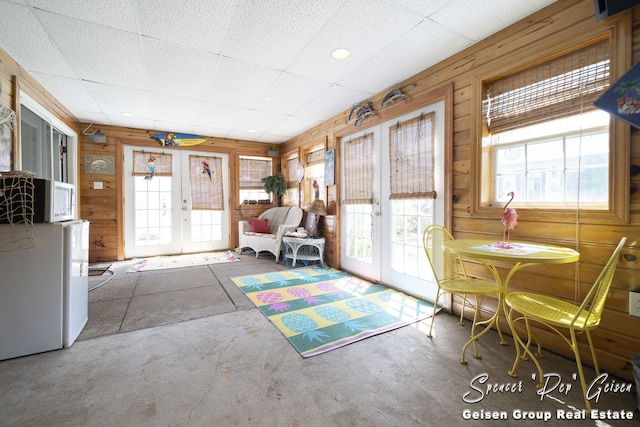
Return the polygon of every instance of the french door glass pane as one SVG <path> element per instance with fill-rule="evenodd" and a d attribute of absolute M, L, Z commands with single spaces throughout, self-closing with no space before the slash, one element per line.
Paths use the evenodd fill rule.
<path fill-rule="evenodd" d="M 204 242 L 222 240 L 222 217 L 223 211 L 201 210 L 191 211 L 191 242 Z"/>
<path fill-rule="evenodd" d="M 391 200 L 392 222 L 392 235 L 391 270 L 418 278 L 426 279 L 430 278 L 426 255 L 423 248 L 422 231 L 433 222 L 434 201 L 430 199 L 411 199 L 407 200 Z"/>
<path fill-rule="evenodd" d="M 371 225 L 372 213 L 372 209 L 371 205 L 347 205 L 348 218 L 347 231 L 347 256 L 357 259 L 361 261 L 371 263 L 373 255 L 372 242 L 372 230 Z"/>
<path fill-rule="evenodd" d="M 171 196 L 171 177 L 154 176 L 152 179 L 146 179 L 142 176 L 134 176 L 135 208 L 135 232 L 136 246 L 147 246 L 171 243 L 171 213 L 172 207 Z"/>

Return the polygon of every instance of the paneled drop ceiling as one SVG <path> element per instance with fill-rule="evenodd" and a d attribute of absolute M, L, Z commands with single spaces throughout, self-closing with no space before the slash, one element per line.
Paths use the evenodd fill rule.
<path fill-rule="evenodd" d="M 402 81 L 548 5 L 555 0 L 0 0 L 0 46 L 75 115 L 82 122 L 276 143 L 281 143 L 368 98 L 389 90 Z M 352 54 L 345 60 L 332 59 L 331 52 L 336 48 L 348 48 Z"/>

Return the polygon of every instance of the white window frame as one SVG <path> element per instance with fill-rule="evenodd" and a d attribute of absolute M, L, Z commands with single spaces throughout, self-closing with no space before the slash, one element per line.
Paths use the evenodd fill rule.
<path fill-rule="evenodd" d="M 55 116 L 26 93 L 20 90 L 20 105 L 24 106 L 40 117 L 44 120 L 49 122 L 51 126 L 67 136 L 67 163 L 68 167 L 67 176 L 67 181 L 77 187 L 78 183 L 78 137 L 76 132 Z M 16 167 L 17 170 L 22 170 L 22 160 L 21 153 L 15 157 Z M 23 143 L 20 140 L 20 145 Z"/>
<path fill-rule="evenodd" d="M 510 206 L 515 207 L 526 207 L 537 208 L 544 207 L 550 209 L 573 209 L 577 207 L 598 210 L 608 210 L 610 194 L 608 182 L 604 200 L 598 201 L 591 201 L 578 197 L 577 200 L 567 199 L 561 201 L 555 200 L 529 200 L 530 190 L 528 186 L 530 181 L 529 175 L 550 172 L 556 172 L 562 177 L 560 185 L 566 198 L 567 186 L 567 173 L 576 169 L 567 166 L 567 153 L 565 149 L 569 139 L 587 139 L 590 135 L 606 134 L 607 141 L 609 141 L 609 125 L 584 129 L 574 128 L 564 132 L 538 136 L 530 138 L 513 138 L 504 143 L 499 142 L 502 134 L 486 137 L 487 143 L 483 143 L 488 156 L 487 161 L 489 165 L 483 164 L 483 171 L 488 168 L 491 172 L 491 181 L 488 188 L 483 188 L 483 191 L 489 191 L 488 195 L 483 194 L 483 198 L 490 200 L 490 204 L 503 204 L 509 200 L 507 194 L 511 191 L 515 191 L 516 197 Z M 498 168 L 498 150 L 512 147 L 522 147 L 524 152 L 524 159 L 525 169 L 522 187 L 503 188 L 500 192 L 499 177 L 501 172 Z M 533 171 L 528 168 L 528 147 L 538 144 L 555 141 L 562 145 L 562 166 L 545 169 L 538 169 Z M 589 166 L 578 165 L 578 174 Z M 524 129 L 520 134 L 528 137 L 528 132 Z M 608 175 L 609 161 L 606 166 Z M 610 144 L 607 142 L 607 152 Z M 598 112 L 603 115 L 607 113 Z"/>

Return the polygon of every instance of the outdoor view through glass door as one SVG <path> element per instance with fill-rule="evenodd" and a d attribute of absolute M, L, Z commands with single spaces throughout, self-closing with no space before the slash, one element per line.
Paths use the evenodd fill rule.
<path fill-rule="evenodd" d="M 444 223 L 444 209 L 444 102 L 439 102 L 420 110 L 341 138 L 342 167 L 341 198 L 341 266 L 345 269 L 373 281 L 385 283 L 411 294 L 429 300 L 433 300 L 437 289 L 423 248 L 422 233 L 426 226 L 435 223 Z"/>
<path fill-rule="evenodd" d="M 228 158 L 227 154 L 182 150 L 165 150 L 150 148 L 125 146 L 125 163 L 125 258 L 221 250 L 229 248 L 228 207 L 229 184 L 228 179 Z"/>

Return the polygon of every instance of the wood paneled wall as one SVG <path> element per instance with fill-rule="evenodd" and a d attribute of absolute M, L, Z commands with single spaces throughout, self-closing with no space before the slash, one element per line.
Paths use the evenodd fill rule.
<path fill-rule="evenodd" d="M 146 146 L 150 149 L 167 151 L 180 150 L 180 147 L 161 147 L 150 135 L 158 132 L 101 125 L 92 127 L 89 131 L 98 129 L 107 135 L 107 142 L 103 144 L 89 142 L 88 137 L 81 133 L 80 154 L 80 186 L 81 190 L 80 209 L 80 217 L 90 221 L 90 262 L 107 261 L 124 259 L 123 235 L 124 236 L 122 199 L 124 178 L 122 174 L 123 166 L 123 145 Z M 257 215 L 273 205 L 245 205 L 241 207 L 238 198 L 238 182 L 239 156 L 244 155 L 264 157 L 272 144 L 209 137 L 202 135 L 208 140 L 198 146 L 186 147 L 191 150 L 224 153 L 229 154 L 229 171 L 230 193 L 228 198 L 230 207 L 229 247 L 233 249 L 238 244 L 237 227 L 238 221 Z M 107 175 L 85 174 L 83 164 L 85 156 L 98 155 L 114 156 L 116 165 L 116 175 L 111 176 Z M 280 169 L 280 158 L 273 158 L 274 172 Z M 93 189 L 96 181 L 103 182 L 103 189 Z M 84 130 L 89 124 L 83 123 L 80 127 Z"/>
<path fill-rule="evenodd" d="M 444 196 L 456 200 L 448 213 L 455 238 L 501 238 L 500 211 L 494 217 L 474 212 L 474 184 L 480 177 L 475 176 L 474 153 L 479 133 L 478 114 L 473 114 L 481 98 L 476 83 L 477 77 L 490 69 L 494 72 L 503 72 L 557 52 L 551 50 L 585 42 L 587 38 L 608 31 L 615 21 L 627 19 L 626 32 L 612 34 L 615 43 L 625 46 L 621 53 L 628 57 L 612 58 L 612 63 L 629 65 L 640 60 L 640 8 L 600 21 L 595 21 L 593 0 L 560 0 L 554 4 L 397 85 L 409 97 L 407 102 L 381 109 L 363 123 L 363 128 L 382 122 L 423 105 L 422 95 L 435 88 L 453 84 L 453 148 L 451 193 Z M 546 221 L 533 215 L 522 215 L 514 234 L 520 239 L 577 247 L 582 255 L 578 264 L 552 267 L 539 266 L 522 270 L 513 277 L 510 290 L 524 289 L 553 295 L 573 302 L 576 295 L 584 296 L 623 234 L 629 238 L 619 264 L 600 327 L 593 333 L 601 368 L 605 371 L 629 380 L 633 379 L 630 360 L 632 355 L 640 353 L 640 319 L 628 315 L 628 290 L 640 290 L 640 250 L 637 246 L 640 238 L 640 191 L 640 174 L 630 177 L 625 169 L 621 180 L 627 188 L 622 189 L 626 222 L 586 223 L 574 220 Z M 336 149 L 336 164 L 340 161 L 340 136 L 354 131 L 353 124 L 347 123 L 348 109 L 344 112 L 284 144 L 283 150 L 304 149 L 325 137 L 329 149 Z M 339 267 L 339 210 L 333 209 L 328 221 L 327 246 L 332 253 L 327 258 L 333 266 Z M 640 166 L 640 134 L 622 123 L 622 128 L 631 140 L 627 163 Z M 537 329 L 536 334 L 553 351 L 570 356 L 570 351 L 562 341 L 544 331 Z M 329 206 L 339 206 L 339 186 L 332 186 L 327 191 Z M 482 305 L 485 318 L 495 311 L 497 300 L 485 299 Z M 472 269 L 476 275 L 490 278 L 489 273 L 478 265 Z M 591 363 L 586 340 L 582 347 L 585 363 Z M 388 91 L 367 100 L 377 106 Z M 614 66 L 616 79 L 627 70 Z M 454 300 L 454 311 L 459 312 L 461 308 L 458 300 Z M 503 279 L 509 266 L 505 265 L 500 268 Z M 510 329 L 503 319 L 503 331 Z"/>
<path fill-rule="evenodd" d="M 543 51 L 574 37 L 603 30 L 612 19 L 631 19 L 632 31 L 614 35 L 627 43 L 631 64 L 640 60 L 640 8 L 602 21 L 595 21 L 593 0 L 559 0 L 554 4 L 397 85 L 407 96 L 407 102 L 393 104 L 365 121 L 365 126 L 384 121 L 424 105 L 426 93 L 443 86 L 453 86 L 453 126 L 452 193 L 457 197 L 449 213 L 454 234 L 457 238 L 492 235 L 498 238 L 501 228 L 495 226 L 497 219 L 485 218 L 472 214 L 474 173 L 473 148 L 478 134 L 474 100 L 479 95 L 473 84 L 476 73 L 489 67 L 505 67 L 549 54 Z M 582 259 L 577 265 L 558 268 L 539 267 L 522 270 L 512 280 L 513 289 L 529 289 L 573 300 L 575 294 L 584 295 L 621 236 L 626 235 L 629 240 L 615 277 L 615 287 L 610 293 L 601 325 L 594 335 L 602 370 L 629 380 L 633 378 L 629 357 L 640 352 L 640 319 L 627 315 L 628 289 L 640 290 L 640 252 L 637 248 L 640 230 L 640 176 L 636 173 L 625 181 L 629 195 L 625 209 L 629 222 L 621 224 L 590 224 L 521 220 L 516 233 L 518 238 L 579 247 Z M 117 207 L 122 194 L 121 181 L 121 160 L 117 159 L 125 143 L 154 145 L 148 131 L 104 126 L 98 127 L 107 134 L 107 144 L 92 144 L 81 135 L 86 123 L 77 123 L 70 112 L 47 92 L 6 53 L 0 49 L 0 80 L 2 87 L 0 101 L 15 109 L 20 88 L 80 134 L 79 161 L 80 180 L 79 189 L 81 216 L 92 221 L 90 255 L 92 262 L 122 259 L 122 226 Z M 340 182 L 340 166 L 339 137 L 353 131 L 353 124 L 346 123 L 350 107 L 346 105 L 344 112 L 285 143 L 281 148 L 280 153 L 298 150 L 302 153 L 324 140 L 326 149 L 336 149 L 336 182 Z M 327 204 L 329 215 L 322 220 L 323 234 L 327 237 L 326 262 L 339 268 L 339 185 L 327 187 Z M 208 150 L 222 150 L 229 153 L 233 180 L 237 169 L 239 155 L 264 155 L 271 145 L 212 138 L 201 147 Z M 116 156 L 116 176 L 87 175 L 83 173 L 83 158 L 91 153 Z M 269 206 L 249 206 L 237 211 L 236 186 L 231 186 L 232 215 L 230 231 L 231 248 L 237 243 L 236 229 L 238 219 L 257 215 Z M 627 127 L 631 139 L 628 162 L 640 167 L 640 133 Z M 553 351 L 569 355 L 563 343 L 539 329 L 536 333 Z M 485 316 L 495 310 L 495 300 L 486 300 L 483 306 Z M 378 106 L 388 90 L 370 98 Z M 104 182 L 104 190 L 93 190 L 93 181 Z M 486 275 L 486 271 L 476 268 L 478 276 Z M 279 170 L 281 162 L 277 158 L 274 170 Z M 584 352 L 586 363 L 590 363 L 588 352 Z M 577 287 L 574 280 L 577 274 L 580 280 Z"/>

